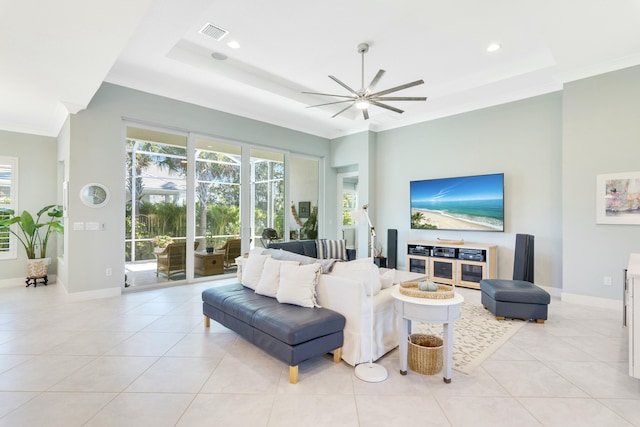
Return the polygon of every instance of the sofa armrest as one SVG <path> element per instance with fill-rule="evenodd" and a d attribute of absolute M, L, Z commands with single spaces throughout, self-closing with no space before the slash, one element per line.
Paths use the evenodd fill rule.
<path fill-rule="evenodd" d="M 399 333 L 397 318 L 394 307 L 394 300 L 391 294 L 392 288 L 383 289 L 372 297 L 366 294 L 365 285 L 362 281 L 344 277 L 322 274 L 316 287 L 318 303 L 323 307 L 337 312 L 345 316 L 344 341 L 342 351 L 342 359 L 347 363 L 353 366 L 371 360 L 371 349 L 373 345 L 374 360 L 380 357 L 397 346 Z M 370 331 L 371 325 L 371 317 L 370 310 L 374 311 L 374 334 L 372 340 Z"/>

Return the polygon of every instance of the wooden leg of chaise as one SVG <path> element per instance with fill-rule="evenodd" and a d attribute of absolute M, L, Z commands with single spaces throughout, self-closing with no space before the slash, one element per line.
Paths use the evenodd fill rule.
<path fill-rule="evenodd" d="M 505 320 L 505 317 L 503 316 L 496 316 L 496 320 L 500 321 L 501 320 Z"/>
<path fill-rule="evenodd" d="M 298 365 L 294 366 L 290 366 L 290 383 L 292 384 L 296 384 L 298 380 Z"/>
<path fill-rule="evenodd" d="M 339 348 L 335 350 L 334 349 L 333 358 L 334 363 L 340 363 L 341 359 L 341 348 Z"/>
<path fill-rule="evenodd" d="M 207 328 L 211 327 L 210 326 L 210 318 L 209 318 L 206 316 L 204 316 L 204 326 Z"/>
<path fill-rule="evenodd" d="M 542 324 L 546 321 L 544 319 L 536 319 L 536 323 Z"/>

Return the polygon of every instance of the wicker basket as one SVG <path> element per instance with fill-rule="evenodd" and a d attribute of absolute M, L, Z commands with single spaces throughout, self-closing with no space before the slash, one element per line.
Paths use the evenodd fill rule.
<path fill-rule="evenodd" d="M 406 282 L 399 285 L 399 292 L 407 296 L 422 298 L 443 299 L 447 299 L 455 297 L 455 289 L 453 285 L 438 284 L 438 291 L 421 291 L 418 287 L 418 282 Z"/>
<path fill-rule="evenodd" d="M 443 363 L 443 340 L 437 336 L 422 334 L 411 334 L 409 338 L 408 349 L 408 365 L 410 369 L 421 374 L 432 375 L 441 371 Z"/>

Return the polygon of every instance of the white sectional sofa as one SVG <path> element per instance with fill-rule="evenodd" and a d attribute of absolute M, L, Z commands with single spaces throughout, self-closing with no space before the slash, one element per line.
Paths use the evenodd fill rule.
<path fill-rule="evenodd" d="M 370 258 L 337 262 L 324 269 L 325 271 L 332 267 L 332 271 L 320 274 L 316 288 L 317 305 L 338 312 L 346 318 L 342 351 L 342 359 L 351 366 L 370 361 L 371 353 L 374 361 L 398 346 L 399 324 L 394 307 L 394 300 L 391 294 L 391 284 L 406 281 L 412 273 L 378 268 Z M 296 241 L 277 244 L 266 250 L 253 250 L 249 256 L 254 253 L 269 254 L 275 259 L 286 260 L 298 260 L 302 263 L 324 262 L 313 258 L 318 255 L 314 250 L 315 241 Z M 242 265 L 247 259 L 238 258 L 239 278 L 242 282 Z M 373 337 L 371 333 L 370 320 L 370 304 L 373 304 Z M 373 291 L 373 298 L 369 295 Z"/>

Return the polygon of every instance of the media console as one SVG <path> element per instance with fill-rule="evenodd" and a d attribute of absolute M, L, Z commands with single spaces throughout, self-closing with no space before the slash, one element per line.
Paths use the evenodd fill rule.
<path fill-rule="evenodd" d="M 412 272 L 426 274 L 431 281 L 476 289 L 480 289 L 479 282 L 483 279 L 495 279 L 497 275 L 497 245 L 487 245 L 467 243 L 463 244 L 449 244 L 441 242 L 419 241 L 409 241 L 407 249 L 407 269 Z"/>

